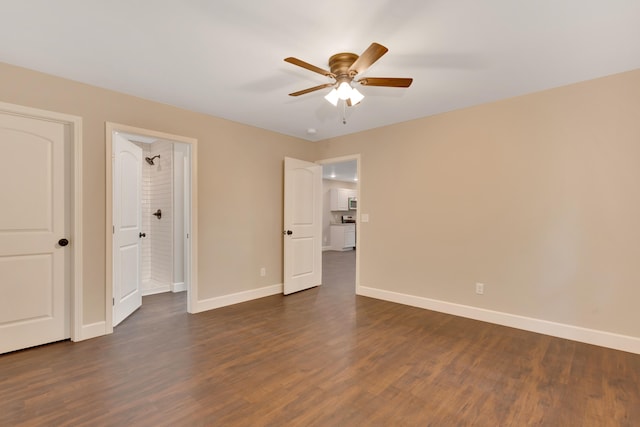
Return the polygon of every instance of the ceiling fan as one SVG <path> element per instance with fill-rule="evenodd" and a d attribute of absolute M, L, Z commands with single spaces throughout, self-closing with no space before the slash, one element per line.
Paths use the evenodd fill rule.
<path fill-rule="evenodd" d="M 373 43 L 359 56 L 352 53 L 339 53 L 330 57 L 328 63 L 330 71 L 317 67 L 299 59 L 292 57 L 285 58 L 284 61 L 323 75 L 333 79 L 333 82 L 320 85 L 288 94 L 292 96 L 298 96 L 333 86 L 332 91 L 324 98 L 335 106 L 340 99 L 344 100 L 347 106 L 357 105 L 364 97 L 357 89 L 352 86 L 352 82 L 367 86 L 397 87 L 406 88 L 410 86 L 413 80 L 412 78 L 368 77 L 355 80 L 356 76 L 360 75 L 388 51 L 387 48 L 377 43 Z"/>

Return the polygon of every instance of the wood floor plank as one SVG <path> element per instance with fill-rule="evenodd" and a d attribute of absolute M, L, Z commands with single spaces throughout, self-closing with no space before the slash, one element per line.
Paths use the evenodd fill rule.
<path fill-rule="evenodd" d="M 184 294 L 162 294 L 145 297 L 142 308 L 117 327 L 114 334 L 78 343 L 61 342 L 0 356 L 0 426 L 476 426 L 640 426 L 640 356 L 354 295 L 354 252 L 324 252 L 324 285 L 285 297 L 278 295 L 188 316 Z"/>

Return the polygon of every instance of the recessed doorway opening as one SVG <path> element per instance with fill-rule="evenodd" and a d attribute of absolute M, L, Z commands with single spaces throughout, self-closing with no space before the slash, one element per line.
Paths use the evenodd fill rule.
<path fill-rule="evenodd" d="M 355 270 L 355 283 L 346 283 L 354 280 L 340 281 L 346 286 L 350 286 L 356 294 L 359 286 L 359 243 L 360 223 L 357 210 L 360 206 L 360 175 L 359 171 L 360 155 L 351 155 L 342 157 L 322 160 L 317 163 L 322 165 L 323 171 L 322 189 L 323 199 L 323 225 L 322 230 L 323 270 L 324 274 L 339 275 L 341 271 L 347 272 Z"/>
<path fill-rule="evenodd" d="M 196 255 L 195 188 L 196 140 L 189 138 L 115 124 L 107 124 L 107 148 L 109 161 L 107 167 L 107 269 L 106 304 L 108 334 L 117 325 L 141 306 L 143 296 L 167 292 L 187 292 L 185 311 L 192 312 L 192 302 L 197 298 L 196 293 L 194 259 Z"/>

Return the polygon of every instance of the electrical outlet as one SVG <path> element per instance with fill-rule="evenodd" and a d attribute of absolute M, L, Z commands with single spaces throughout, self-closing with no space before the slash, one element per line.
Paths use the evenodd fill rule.
<path fill-rule="evenodd" d="M 260 270 L 260 276 L 265 277 L 266 275 L 266 268 L 264 267 L 263 266 Z"/>
<path fill-rule="evenodd" d="M 485 294 L 484 293 L 484 284 L 482 283 L 476 283 L 475 288 L 475 290 L 476 294 L 481 295 Z"/>

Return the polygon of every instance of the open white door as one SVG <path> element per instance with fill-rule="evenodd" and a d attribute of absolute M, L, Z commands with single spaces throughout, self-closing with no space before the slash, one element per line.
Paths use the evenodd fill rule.
<path fill-rule="evenodd" d="M 113 138 L 114 156 L 113 191 L 113 308 L 113 326 L 117 325 L 142 305 L 142 294 L 140 289 L 141 239 L 144 235 L 141 228 L 142 221 L 141 210 L 142 169 L 143 153 L 141 148 L 114 132 Z"/>
<path fill-rule="evenodd" d="M 291 158 L 285 158 L 284 163 L 284 289 L 285 295 L 320 285 L 322 280 L 322 193 L 322 170 L 320 165 Z"/>
<path fill-rule="evenodd" d="M 70 255 L 65 238 L 69 238 L 65 212 L 69 195 L 65 190 L 65 125 L 57 122 L 5 113 L 0 113 L 0 219 L 0 353 L 11 351 L 69 338 L 69 311 L 67 279 L 65 275 L 67 260 Z"/>

